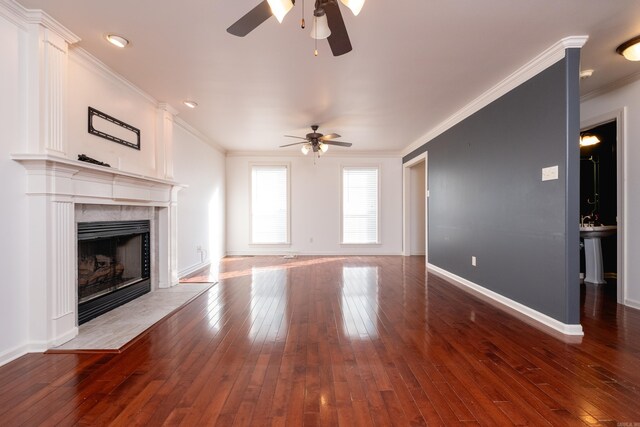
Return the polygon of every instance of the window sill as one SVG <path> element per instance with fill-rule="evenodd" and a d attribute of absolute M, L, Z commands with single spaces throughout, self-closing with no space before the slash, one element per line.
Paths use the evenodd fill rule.
<path fill-rule="evenodd" d="M 382 245 L 382 243 L 381 242 L 367 243 L 347 243 L 341 242 L 340 245 L 344 247 L 378 247 Z"/>
<path fill-rule="evenodd" d="M 273 243 L 254 243 L 252 242 L 248 244 L 251 246 L 270 247 L 278 247 L 291 246 L 291 243 L 289 242 Z"/>

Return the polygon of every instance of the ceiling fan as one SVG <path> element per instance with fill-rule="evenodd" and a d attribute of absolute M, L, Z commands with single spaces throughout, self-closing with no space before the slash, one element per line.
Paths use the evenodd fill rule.
<path fill-rule="evenodd" d="M 351 51 L 352 47 L 337 0 L 315 0 L 314 15 L 314 25 L 310 35 L 317 40 L 327 38 L 331 49 L 334 56 L 339 56 Z M 227 32 L 235 36 L 244 37 L 274 14 L 280 23 L 295 3 L 295 0 L 264 0 L 228 28 Z M 352 10 L 356 16 L 360 11 L 365 0 L 339 0 Z M 305 28 L 305 21 L 303 16 L 301 23 L 301 28 Z M 304 0 L 302 6 L 304 16 Z"/>
<path fill-rule="evenodd" d="M 311 128 L 313 132 L 308 134 L 304 137 L 301 137 L 289 135 L 285 135 L 285 137 L 301 139 L 302 141 L 280 146 L 281 148 L 300 144 L 304 144 L 301 148 L 302 153 L 306 155 L 310 151 L 319 156 L 328 150 L 328 146 L 332 145 L 344 147 L 351 147 L 352 143 L 340 141 L 334 141 L 334 139 L 342 137 L 339 134 L 333 133 L 325 135 L 317 132 L 319 125 L 312 125 Z"/>

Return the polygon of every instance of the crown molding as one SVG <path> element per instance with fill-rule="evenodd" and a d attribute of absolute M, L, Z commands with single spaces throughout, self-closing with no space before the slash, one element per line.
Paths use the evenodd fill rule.
<path fill-rule="evenodd" d="M 383 158 L 402 158 L 402 154 L 397 151 L 361 151 L 351 150 L 347 152 L 342 151 L 338 152 L 329 150 L 327 153 L 322 154 L 321 158 L 329 157 L 330 158 L 347 158 L 351 157 L 364 158 L 368 157 Z M 310 157 L 302 155 L 299 150 L 294 151 L 291 150 L 287 151 L 228 151 L 226 154 L 227 157 L 266 157 L 275 158 Z"/>
<path fill-rule="evenodd" d="M 186 131 L 207 144 L 219 152 L 224 155 L 229 155 L 226 149 L 213 141 L 203 133 L 195 128 L 179 117 L 175 117 L 173 122 Z"/>
<path fill-rule="evenodd" d="M 144 91 L 121 75 L 117 73 L 101 61 L 82 48 L 76 47 L 69 50 L 70 53 L 69 58 L 77 62 L 116 84 L 122 85 L 139 95 L 155 107 L 159 108 L 159 102 L 151 95 Z"/>
<path fill-rule="evenodd" d="M 591 91 L 585 94 L 580 97 L 580 101 L 581 103 L 605 94 L 613 91 L 620 88 L 632 83 L 640 79 L 640 72 L 637 72 L 622 78 L 614 81 L 608 84 Z"/>
<path fill-rule="evenodd" d="M 562 39 L 554 44 L 481 95 L 458 111 L 433 128 L 431 130 L 402 150 L 402 155 L 406 156 L 423 145 L 491 103 L 527 81 L 565 57 L 565 50 L 571 48 L 581 48 L 588 41 L 588 36 L 570 36 Z"/>
<path fill-rule="evenodd" d="M 170 114 L 170 115 L 175 116 L 179 114 L 179 111 L 166 102 L 160 102 L 157 107 L 161 110 L 165 111 Z"/>
<path fill-rule="evenodd" d="M 151 95 L 144 91 L 121 75 L 116 72 L 104 63 L 88 52 L 84 49 L 79 47 L 70 48 L 70 59 L 75 61 L 92 71 L 100 75 L 106 79 L 116 84 L 124 86 L 144 99 L 155 108 L 161 109 L 170 113 L 173 117 L 173 122 L 197 138 L 211 146 L 222 154 L 226 154 L 226 150 L 212 141 L 205 135 L 177 116 L 180 112 L 169 104 L 165 102 L 160 102 Z"/>
<path fill-rule="evenodd" d="M 78 43 L 81 39 L 76 35 L 45 12 L 38 9 L 28 9 L 18 3 L 14 0 L 2 0 L 0 3 L 0 14 L 21 28 L 26 29 L 27 24 L 39 24 L 49 29 L 65 40 L 69 44 L 73 44 Z"/>

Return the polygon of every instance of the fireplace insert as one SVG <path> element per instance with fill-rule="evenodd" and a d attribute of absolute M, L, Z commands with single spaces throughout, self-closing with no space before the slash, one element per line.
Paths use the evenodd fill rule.
<path fill-rule="evenodd" d="M 78 223 L 77 228 L 78 250 L 77 265 L 78 323 L 81 324 L 134 299 L 150 291 L 150 221 L 107 221 Z"/>

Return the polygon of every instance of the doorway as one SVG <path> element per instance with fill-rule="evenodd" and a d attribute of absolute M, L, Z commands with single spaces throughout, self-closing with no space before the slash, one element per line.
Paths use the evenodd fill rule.
<path fill-rule="evenodd" d="M 624 145 L 623 124 L 624 110 L 619 110 L 581 123 L 581 137 L 595 137 L 600 141 L 593 145 L 581 146 L 580 151 L 580 200 L 581 217 L 590 225 L 616 226 L 615 233 L 601 238 L 599 242 L 602 255 L 602 274 L 607 284 L 596 285 L 612 296 L 615 292 L 617 302 L 623 305 L 625 300 L 626 278 L 625 272 L 626 256 L 624 249 L 625 234 L 624 201 Z M 581 272 L 585 272 L 584 258 L 586 254 L 583 249 L 581 256 Z"/>
<path fill-rule="evenodd" d="M 421 255 L 425 256 L 425 262 L 428 263 L 428 186 L 427 153 L 423 154 L 411 160 L 404 165 L 404 217 L 403 226 L 404 230 L 403 249 L 404 256 L 417 255 Z"/>

